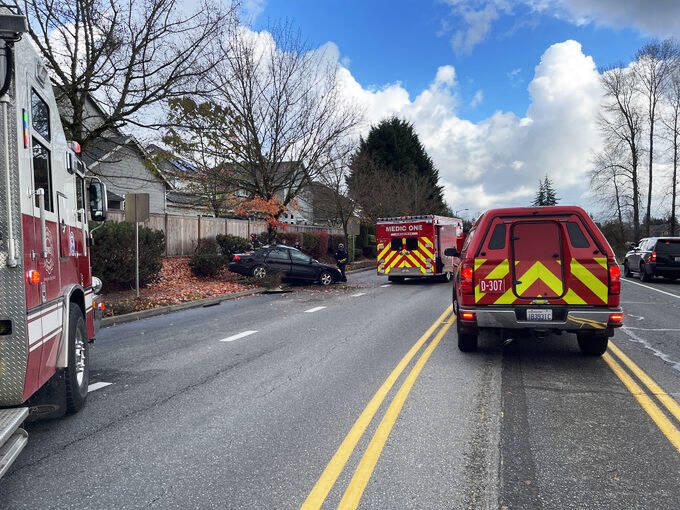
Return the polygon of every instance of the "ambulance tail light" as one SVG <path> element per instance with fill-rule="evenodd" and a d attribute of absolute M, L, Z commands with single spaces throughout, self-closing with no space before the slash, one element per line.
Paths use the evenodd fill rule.
<path fill-rule="evenodd" d="M 620 281 L 621 272 L 620 267 L 615 264 L 609 266 L 609 293 L 612 295 L 619 295 L 621 287 L 621 279 Z"/>
<path fill-rule="evenodd" d="M 473 264 L 469 262 L 462 263 L 461 272 L 461 290 L 463 294 L 474 294 L 473 278 L 474 268 Z"/>

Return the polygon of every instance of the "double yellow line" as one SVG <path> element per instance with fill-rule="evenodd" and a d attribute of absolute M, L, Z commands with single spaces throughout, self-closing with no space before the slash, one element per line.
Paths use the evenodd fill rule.
<path fill-rule="evenodd" d="M 603 355 L 604 360 L 658 427 L 675 448 L 680 452 L 680 430 L 655 402 L 648 393 L 644 391 L 631 375 L 618 363 L 615 357 L 627 367 L 630 371 L 662 405 L 675 419 L 680 425 L 680 405 L 670 396 L 649 376 L 611 341 L 609 341 L 609 350 L 614 356 L 608 352 Z"/>
<path fill-rule="evenodd" d="M 355 509 L 358 505 L 383 449 L 388 437 L 415 382 L 429 358 L 455 320 L 452 316 L 452 306 L 449 306 L 416 342 L 396 366 L 366 406 L 333 456 L 301 507 L 302 510 L 319 509 L 322 505 L 353 452 L 356 446 L 389 392 L 411 361 L 439 326 L 443 324 L 436 335 L 424 350 L 408 374 L 394 397 L 374 434 L 355 471 L 338 507 L 340 509 Z"/>

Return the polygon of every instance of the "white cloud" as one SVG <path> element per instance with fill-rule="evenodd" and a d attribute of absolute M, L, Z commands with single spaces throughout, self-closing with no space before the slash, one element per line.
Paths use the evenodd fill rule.
<path fill-rule="evenodd" d="M 470 54 L 476 45 L 484 41 L 492 30 L 493 23 L 501 16 L 516 14 L 525 18 L 531 13 L 558 18 L 580 26 L 592 23 L 597 25 L 617 28 L 630 26 L 645 34 L 663 37 L 679 36 L 680 30 L 680 1 L 673 0 L 478 0 L 444 0 L 451 8 L 451 19 L 443 19 L 437 34 L 442 35 L 453 32 L 450 42 L 457 55 Z M 522 20 L 510 33 L 525 26 L 535 26 L 536 20 Z"/>
<path fill-rule="evenodd" d="M 522 84 L 523 80 L 521 75 L 522 69 L 520 68 L 515 68 L 508 72 L 507 76 L 511 86 L 516 87 Z"/>
<path fill-rule="evenodd" d="M 483 92 L 480 88 L 480 90 L 477 90 L 472 99 L 470 102 L 469 106 L 472 108 L 476 108 L 477 106 L 483 102 L 484 96 Z"/>
<path fill-rule="evenodd" d="M 241 4 L 241 9 L 244 19 L 245 23 L 250 23 L 254 22 L 257 17 L 263 12 L 267 4 L 267 0 L 243 0 Z"/>
<path fill-rule="evenodd" d="M 504 205 L 527 205 L 534 192 L 538 179 L 549 172 L 565 203 L 584 203 L 584 194 L 587 189 L 587 173 L 592 150 L 599 145 L 596 118 L 601 98 L 599 76 L 592 58 L 583 54 L 581 45 L 572 40 L 550 46 L 535 69 L 534 77 L 529 86 L 531 102 L 525 116 L 520 117 L 511 112 L 498 111 L 488 118 L 475 123 L 460 117 L 457 111 L 459 100 L 454 67 L 448 66 L 440 67 L 429 87 L 413 98 L 399 82 L 376 89 L 364 89 L 345 67 L 340 70 L 341 82 L 349 98 L 360 106 L 367 116 L 364 130 L 384 117 L 396 114 L 411 121 L 440 172 L 448 199 L 454 209 L 468 207 L 472 210 Z"/>

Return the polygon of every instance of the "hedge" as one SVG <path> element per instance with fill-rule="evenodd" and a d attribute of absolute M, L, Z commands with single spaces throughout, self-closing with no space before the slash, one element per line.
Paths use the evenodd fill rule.
<path fill-rule="evenodd" d="M 216 242 L 222 254 L 227 257 L 228 260 L 231 260 L 234 254 L 246 252 L 251 248 L 251 244 L 250 240 L 241 237 L 228 234 L 224 235 L 220 234 L 216 236 Z"/>
<path fill-rule="evenodd" d="M 200 277 L 213 277 L 222 271 L 228 260 L 226 256 L 221 254 L 219 246 L 216 240 L 208 238 L 199 240 L 197 244 L 194 252 L 189 261 L 189 267 L 194 275 Z"/>
<path fill-rule="evenodd" d="M 134 288 L 135 282 L 135 227 L 133 223 L 109 221 L 102 224 L 92 232 L 93 244 L 91 250 L 91 261 L 93 274 L 101 279 L 106 289 L 121 289 Z M 158 280 L 162 264 L 162 258 L 165 252 L 165 236 L 162 231 L 139 226 L 139 262 L 140 284 L 143 287 Z"/>

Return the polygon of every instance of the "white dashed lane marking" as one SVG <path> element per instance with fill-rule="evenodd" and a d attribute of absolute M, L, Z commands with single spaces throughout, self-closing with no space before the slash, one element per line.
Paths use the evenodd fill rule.
<path fill-rule="evenodd" d="M 386 287 L 390 287 L 392 285 L 390 284 L 385 284 L 383 285 L 380 286 L 384 288 Z"/>
<path fill-rule="evenodd" d="M 101 389 L 108 386 L 112 385 L 114 383 L 104 382 L 97 382 L 90 384 L 88 387 L 88 393 L 91 392 Z"/>
<path fill-rule="evenodd" d="M 365 292 L 362 292 L 358 293 L 351 295 L 351 297 L 358 297 L 362 296 L 366 294 Z"/>
<path fill-rule="evenodd" d="M 304 311 L 306 312 L 304 313 L 311 313 L 316 312 L 318 311 L 327 308 L 324 306 L 319 306 L 317 307 L 312 308 Z"/>
<path fill-rule="evenodd" d="M 255 330 L 248 330 L 250 331 L 245 331 L 225 338 L 220 340 L 222 342 L 230 342 L 238 339 L 243 338 L 256 333 L 259 331 Z"/>

